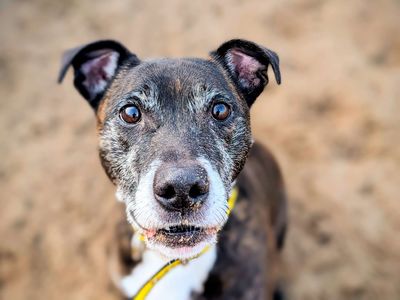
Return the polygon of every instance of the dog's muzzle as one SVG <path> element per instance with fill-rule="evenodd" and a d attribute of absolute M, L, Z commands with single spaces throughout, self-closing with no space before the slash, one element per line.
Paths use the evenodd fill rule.
<path fill-rule="evenodd" d="M 218 232 L 226 222 L 228 206 L 228 194 L 219 174 L 208 160 L 201 157 L 191 160 L 165 161 L 155 160 L 149 166 L 147 172 L 142 175 L 135 194 L 135 201 L 127 201 L 127 211 L 128 219 L 134 227 L 144 238 L 148 247 L 161 253 L 170 258 L 186 258 L 195 256 L 207 245 L 215 244 Z"/>

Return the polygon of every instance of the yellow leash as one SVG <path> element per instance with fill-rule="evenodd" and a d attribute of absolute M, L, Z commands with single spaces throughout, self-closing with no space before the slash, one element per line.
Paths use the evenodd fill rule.
<path fill-rule="evenodd" d="M 228 204 L 227 215 L 229 216 L 234 207 L 236 203 L 236 201 L 238 197 L 238 188 L 236 186 L 231 190 L 231 194 L 228 200 Z"/>
<path fill-rule="evenodd" d="M 133 300 L 145 300 L 147 296 L 159 281 L 170 271 L 183 263 L 180 259 L 174 259 L 166 264 L 156 273 L 143 285 L 132 299 Z M 228 207 L 227 211 L 228 217 L 235 205 L 238 195 L 238 191 L 237 187 L 234 187 L 231 192 L 231 194 L 228 200 Z M 199 257 L 208 251 L 210 247 L 206 246 L 198 255 L 190 259 L 191 260 L 195 259 Z"/>

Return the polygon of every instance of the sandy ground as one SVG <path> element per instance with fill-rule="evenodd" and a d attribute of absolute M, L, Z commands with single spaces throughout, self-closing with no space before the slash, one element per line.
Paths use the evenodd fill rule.
<path fill-rule="evenodd" d="M 253 127 L 256 138 L 271 147 L 281 163 L 289 191 L 291 224 L 285 251 L 288 279 L 287 286 L 292 299 L 400 299 L 400 174 L 400 1 L 318 1 L 314 0 L 250 1 L 112 1 L 20 1 L 2 0 L 0 6 L 0 207 L 0 299 L 115 299 L 105 264 L 105 231 L 108 225 L 108 217 L 115 204 L 114 190 L 101 169 L 96 152 L 95 124 L 92 111 L 73 88 L 71 73 L 62 86 L 55 85 L 62 50 L 107 36 L 122 41 L 141 57 L 178 56 L 204 56 L 228 38 L 241 37 L 256 41 L 277 51 L 281 57 L 283 80 L 281 87 L 271 84 L 253 108 Z"/>

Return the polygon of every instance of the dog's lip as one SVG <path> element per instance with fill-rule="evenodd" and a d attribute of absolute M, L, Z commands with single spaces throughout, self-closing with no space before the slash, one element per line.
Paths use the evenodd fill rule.
<path fill-rule="evenodd" d="M 205 227 L 194 225 L 174 225 L 172 226 L 167 226 L 160 228 L 156 228 L 142 231 L 141 233 L 144 235 L 146 243 L 149 248 L 158 252 L 164 256 L 171 259 L 188 259 L 197 255 L 206 247 L 216 243 L 217 234 L 221 228 L 217 226 L 213 227 Z M 174 226 L 178 227 L 174 228 Z"/>
<path fill-rule="evenodd" d="M 172 236 L 183 236 L 197 234 L 204 234 L 202 233 L 208 234 L 212 234 L 214 230 L 212 229 L 214 228 L 207 228 L 191 225 L 176 225 L 174 226 L 168 226 L 164 228 L 158 229 L 156 232 L 159 234 L 167 235 Z"/>
<path fill-rule="evenodd" d="M 219 230 L 219 228 L 215 226 L 213 227 L 205 227 L 194 225 L 185 225 L 179 224 L 177 225 L 166 226 L 162 228 L 157 228 L 145 229 L 143 233 L 147 239 L 150 239 L 160 237 L 168 238 L 187 237 L 204 236 L 208 236 L 216 234 Z"/>

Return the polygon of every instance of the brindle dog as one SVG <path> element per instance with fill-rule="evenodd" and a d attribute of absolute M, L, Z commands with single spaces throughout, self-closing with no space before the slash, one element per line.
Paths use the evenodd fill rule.
<path fill-rule="evenodd" d="M 236 39 L 224 43 L 206 59 L 193 58 L 141 60 L 119 43 L 111 40 L 97 41 L 69 51 L 64 56 L 59 81 L 62 81 L 70 65 L 74 68 L 74 85 L 95 111 L 97 118 L 100 158 L 105 171 L 117 188 L 117 198 L 125 204 L 127 222 L 121 217 L 112 251 L 127 272 L 120 274 L 116 283 L 128 298 L 133 296 L 140 286 L 168 260 L 178 258 L 190 262 L 173 270 L 156 285 L 147 299 L 252 299 L 281 299 L 273 271 L 283 244 L 287 223 L 287 208 L 284 185 L 279 168 L 272 155 L 258 144 L 252 144 L 249 109 L 268 83 L 267 69 L 271 66 L 278 85 L 281 80 L 278 57 L 275 52 L 249 41 Z M 238 186 L 239 196 L 235 207 L 228 219 L 228 199 L 234 185 Z M 190 261 L 207 246 L 211 249 L 199 257 Z M 144 245 L 137 240 L 138 234 L 145 238 Z"/>

